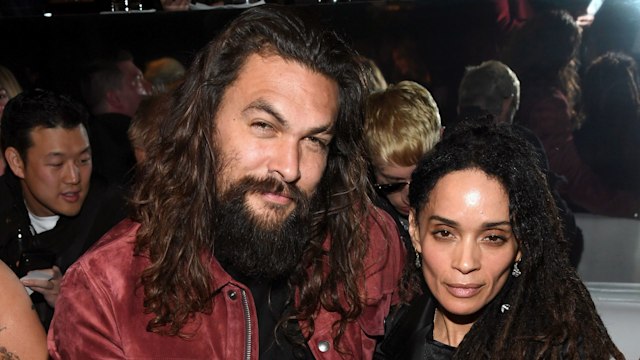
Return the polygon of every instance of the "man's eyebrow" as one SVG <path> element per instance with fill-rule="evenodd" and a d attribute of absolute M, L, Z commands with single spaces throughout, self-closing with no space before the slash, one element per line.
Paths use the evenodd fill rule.
<path fill-rule="evenodd" d="M 56 151 L 54 151 L 47 154 L 45 155 L 48 157 L 52 157 L 65 156 L 66 154 L 62 152 Z M 91 148 L 92 147 L 88 146 L 81 151 L 80 150 L 80 154 L 90 153 L 91 152 Z"/>
<path fill-rule="evenodd" d="M 276 119 L 276 121 L 286 128 L 289 126 L 289 123 L 285 120 L 283 115 L 278 111 L 268 102 L 263 99 L 257 99 L 248 105 L 243 111 L 245 114 L 247 111 L 254 110 L 262 111 L 267 113 Z"/>
<path fill-rule="evenodd" d="M 327 124 L 329 125 L 320 126 L 309 129 L 307 132 L 308 135 L 314 135 L 321 134 L 325 133 L 329 135 L 333 135 L 334 133 L 334 128 L 333 124 Z"/>
<path fill-rule="evenodd" d="M 280 112 L 275 109 L 269 102 L 262 99 L 257 99 L 248 105 L 243 111 L 243 113 L 252 110 L 256 110 L 265 112 L 272 116 L 279 123 L 285 128 L 289 128 L 289 123 Z M 323 125 L 311 128 L 305 132 L 310 135 L 325 133 L 333 135 L 334 131 L 334 127 L 333 123 L 331 124 Z"/>

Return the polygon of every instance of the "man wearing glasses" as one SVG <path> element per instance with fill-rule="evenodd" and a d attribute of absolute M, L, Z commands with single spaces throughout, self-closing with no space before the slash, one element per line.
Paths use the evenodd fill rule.
<path fill-rule="evenodd" d="M 411 81 L 402 81 L 383 90 L 372 93 L 367 99 L 366 108 L 365 130 L 367 151 L 375 189 L 380 197 L 377 205 L 388 211 L 395 219 L 406 249 L 411 249 L 408 231 L 408 219 L 409 207 L 408 192 L 411 175 L 419 159 L 439 141 L 442 131 L 441 120 L 437 105 L 430 93 L 423 86 Z"/>

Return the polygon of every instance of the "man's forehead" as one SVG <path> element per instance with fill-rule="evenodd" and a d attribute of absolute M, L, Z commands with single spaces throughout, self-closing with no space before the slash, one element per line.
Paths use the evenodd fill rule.
<path fill-rule="evenodd" d="M 38 145 L 35 143 L 37 139 L 40 143 L 48 142 L 53 142 L 60 139 L 62 137 L 76 133 L 82 138 L 86 138 L 88 143 L 88 135 L 85 126 L 82 124 L 78 124 L 77 126 L 68 128 L 60 126 L 53 127 L 39 126 L 35 127 L 29 131 L 29 135 L 31 142 L 31 146 Z"/>
<path fill-rule="evenodd" d="M 335 108 L 335 113 L 331 123 L 334 124 L 340 107 L 340 91 L 338 82 L 334 79 L 313 69 L 301 62 L 286 58 L 274 52 L 258 52 L 249 54 L 241 66 L 235 79 L 227 85 L 224 91 L 222 103 L 227 103 L 230 91 L 237 91 L 240 87 L 243 93 L 250 93 L 256 96 L 247 107 L 256 109 L 261 108 L 272 108 L 278 110 L 272 105 L 264 106 L 270 102 L 271 94 L 283 93 L 282 81 L 289 81 L 286 85 L 288 101 L 297 101 L 307 99 L 309 95 L 316 99 L 312 102 L 325 101 L 329 108 Z M 328 88 L 327 92 L 313 94 L 315 89 L 320 86 Z M 335 96 L 330 94 L 335 87 Z M 333 104 L 327 104 L 330 102 L 336 102 Z"/>

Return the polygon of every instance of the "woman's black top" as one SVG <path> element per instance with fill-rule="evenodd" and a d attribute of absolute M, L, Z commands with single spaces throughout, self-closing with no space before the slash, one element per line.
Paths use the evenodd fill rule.
<path fill-rule="evenodd" d="M 387 318 L 385 325 L 385 337 L 378 345 L 374 356 L 374 360 L 404 359 L 409 360 L 447 360 L 452 358 L 456 348 L 438 342 L 433 339 L 433 322 L 436 306 L 436 301 L 428 292 L 413 300 L 410 304 L 398 309 Z"/>

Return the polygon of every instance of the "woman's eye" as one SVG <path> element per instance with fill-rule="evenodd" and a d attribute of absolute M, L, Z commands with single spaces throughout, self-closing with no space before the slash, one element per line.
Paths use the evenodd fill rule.
<path fill-rule="evenodd" d="M 452 235 L 448 230 L 442 229 L 441 230 L 437 230 L 433 232 L 434 236 L 441 238 L 446 238 L 451 236 Z"/>
<path fill-rule="evenodd" d="M 504 243 L 506 240 L 504 236 L 497 235 L 493 234 L 486 236 L 485 239 L 492 243 Z"/>

